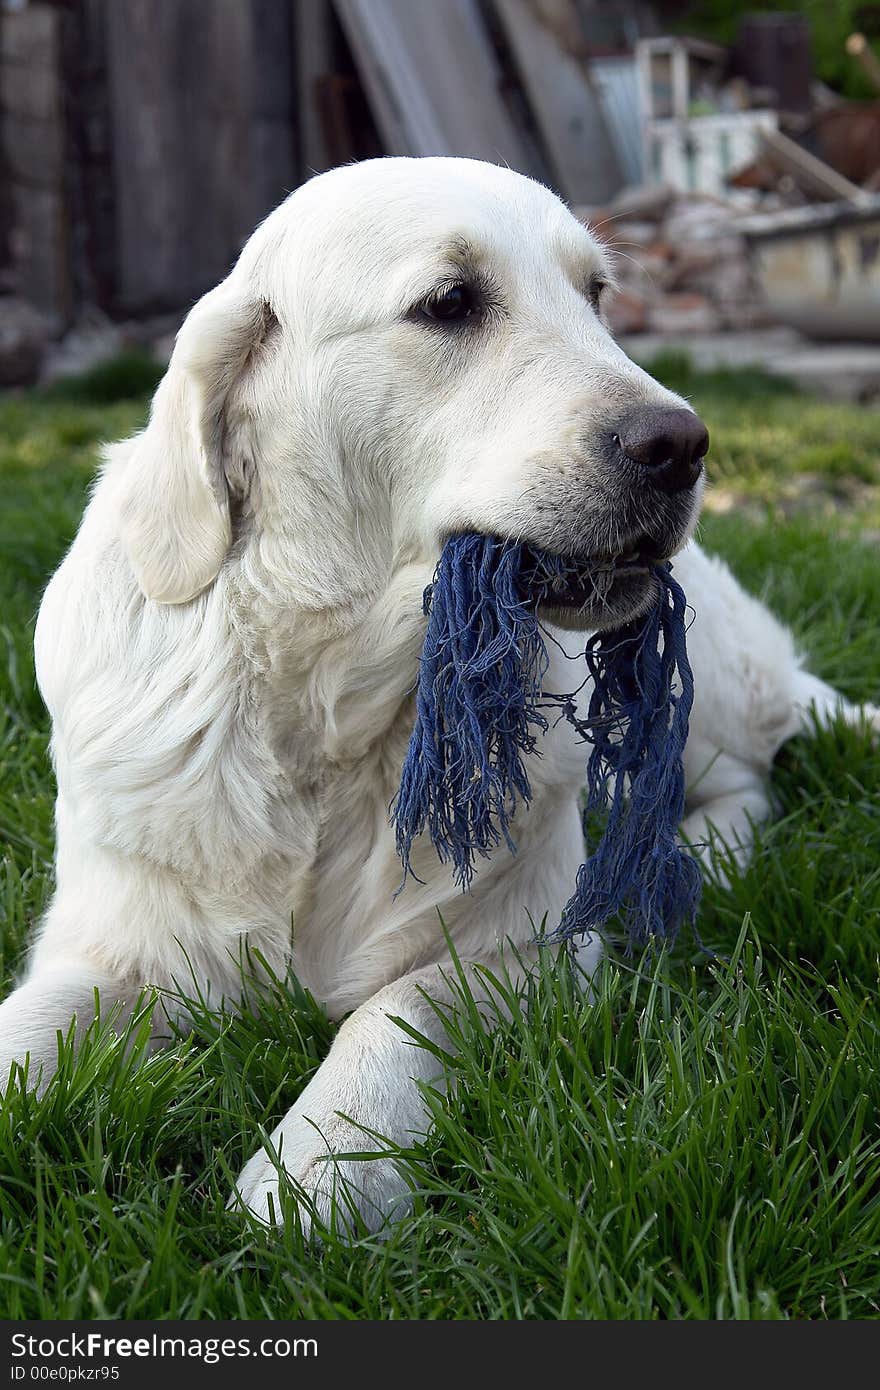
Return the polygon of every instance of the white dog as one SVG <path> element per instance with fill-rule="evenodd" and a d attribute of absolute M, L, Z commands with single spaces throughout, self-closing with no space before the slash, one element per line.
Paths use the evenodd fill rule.
<path fill-rule="evenodd" d="M 564 628 L 600 626 L 636 612 L 651 594 L 647 560 L 679 552 L 674 569 L 697 614 L 689 638 L 697 688 L 686 771 L 693 790 L 683 836 L 701 842 L 709 825 L 740 847 L 769 808 L 764 782 L 775 753 L 813 705 L 822 717 L 844 708 L 833 690 L 801 670 L 789 633 L 688 539 L 698 514 L 706 432 L 686 404 L 630 362 L 602 325 L 599 298 L 612 276 L 605 250 L 547 189 L 506 169 L 458 159 L 381 159 L 330 172 L 299 188 L 253 235 L 231 275 L 188 314 L 144 433 L 111 447 L 73 547 L 46 591 L 35 636 L 39 684 L 51 717 L 57 782 L 57 887 L 20 985 L 0 1009 L 0 1069 L 28 1060 L 29 1083 L 46 1085 L 55 1064 L 57 1030 L 92 1020 L 96 987 L 104 1007 L 191 979 L 216 1003 L 240 997 L 243 944 L 283 975 L 290 967 L 336 1019 L 351 1011 L 327 1058 L 272 1137 L 286 1170 L 328 1213 L 340 1174 L 369 1227 L 404 1205 L 408 1187 L 391 1158 L 333 1161 L 370 1146 L 360 1126 L 404 1144 L 427 1123 L 416 1079 L 433 1079 L 432 1053 L 413 1046 L 390 1015 L 443 1042 L 443 1027 L 426 997 L 448 999 L 448 957 L 440 913 L 462 961 L 493 966 L 508 941 L 528 960 L 536 921 L 560 914 L 583 856 L 578 800 L 586 760 L 565 722 L 547 734 L 531 774 L 534 802 L 518 814 L 516 858 L 503 849 L 479 866 L 472 893 L 461 894 L 427 842 L 413 856 L 421 882 L 402 881 L 388 817 L 413 719 L 413 691 L 424 630 L 421 598 L 446 537 L 462 529 L 528 539 L 549 550 L 618 565 L 604 611 L 564 602 L 544 617 Z M 261 1149 L 242 1172 L 238 1197 L 262 1217 L 277 1197 L 277 1165 Z M 549 686 L 571 688 L 571 670 L 556 653 Z M 582 954 L 588 970 L 598 955 L 595 940 Z"/>

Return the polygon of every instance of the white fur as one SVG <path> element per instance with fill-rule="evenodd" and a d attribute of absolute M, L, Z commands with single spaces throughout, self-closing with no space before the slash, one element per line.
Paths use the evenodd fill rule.
<path fill-rule="evenodd" d="M 412 722 L 411 695 L 424 628 L 420 599 L 447 533 L 476 528 L 573 549 L 589 524 L 613 548 L 618 524 L 592 440 L 609 415 L 642 404 L 683 404 L 623 355 L 582 293 L 591 273 L 608 276 L 602 249 L 546 189 L 507 170 L 468 161 L 386 159 L 331 172 L 298 189 L 253 235 L 228 279 L 191 310 L 142 435 L 111 447 L 73 547 L 45 593 L 35 638 L 39 684 L 51 716 L 57 781 L 57 887 L 18 990 L 0 1007 L 0 1072 L 29 1054 L 32 1080 L 50 1078 L 58 1029 L 91 1016 L 95 985 L 105 1005 L 133 1000 L 142 986 L 194 982 L 211 1000 L 237 1000 L 245 944 L 282 973 L 291 967 L 336 1019 L 353 1009 L 324 1064 L 272 1138 L 288 1170 L 328 1211 L 335 1172 L 349 1179 L 356 1205 L 371 1226 L 406 1203 L 406 1185 L 390 1157 L 334 1169 L 325 1157 L 369 1145 L 358 1124 L 401 1143 L 426 1123 L 414 1077 L 431 1079 L 431 1055 L 411 1046 L 387 1015 L 401 1015 L 440 1041 L 443 1031 L 420 991 L 444 997 L 445 946 L 438 909 L 463 961 L 495 964 L 506 940 L 528 955 L 535 922 L 560 913 L 582 857 L 578 807 L 584 760 L 565 723 L 548 733 L 531 773 L 535 801 L 518 819 L 518 857 L 499 850 L 463 897 L 428 844 L 416 847 L 417 882 L 395 897 L 401 878 L 387 816 Z M 769 811 L 763 784 L 774 754 L 814 702 L 831 715 L 837 695 L 802 671 L 790 637 L 760 604 L 745 596 L 725 567 L 688 543 L 675 566 L 697 615 L 689 640 L 698 691 L 686 767 L 693 790 L 684 835 L 702 841 L 711 821 L 726 838 L 747 845 L 751 824 Z M 412 306 L 458 271 L 465 237 L 503 294 L 492 326 L 459 340 L 407 317 Z M 278 1186 L 273 1160 L 261 1149 L 241 1175 L 240 1197 L 264 1217 Z M 549 686 L 569 689 L 572 672 L 555 648 Z"/>

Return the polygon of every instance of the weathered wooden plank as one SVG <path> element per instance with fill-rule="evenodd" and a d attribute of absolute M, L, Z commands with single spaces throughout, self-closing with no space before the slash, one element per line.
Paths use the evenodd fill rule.
<path fill-rule="evenodd" d="M 67 231 L 67 210 L 60 191 L 13 183 L 11 187 L 13 262 L 16 286 L 24 298 L 44 315 L 54 331 L 61 331 L 70 321 L 72 310 L 72 289 Z"/>
<path fill-rule="evenodd" d="M 330 168 L 333 161 L 321 117 L 320 94 L 321 84 L 333 69 L 333 17 L 330 0 L 295 0 L 294 9 L 295 34 L 294 39 L 297 80 L 299 143 L 302 176 L 307 177 Z"/>
<path fill-rule="evenodd" d="M 64 134 L 61 120 L 37 120 L 21 118 L 7 110 L 3 116 L 3 138 L 8 174 L 14 182 L 61 191 L 64 174 Z"/>
<path fill-rule="evenodd" d="M 579 21 L 568 0 L 492 0 L 511 50 L 553 168 L 556 186 L 570 201 L 597 204 L 611 197 L 624 182 L 599 99 L 591 79 L 585 56 L 577 44 Z"/>
<path fill-rule="evenodd" d="M 225 274 L 254 225 L 294 182 L 291 26 L 287 8 L 256 0 L 115 0 L 105 10 L 116 204 L 118 301 L 126 311 L 161 309 L 190 301 Z"/>
<path fill-rule="evenodd" d="M 0 65 L 2 69 L 3 103 L 0 158 L 7 176 L 4 198 L 5 235 L 14 283 L 23 296 L 49 319 L 55 329 L 61 329 L 71 317 L 73 292 L 68 231 L 69 213 L 64 165 L 66 152 L 61 77 L 61 14 L 47 5 L 35 4 L 24 10 L 0 14 Z"/>
<path fill-rule="evenodd" d="M 858 202 L 867 200 L 871 196 L 827 164 L 778 130 L 768 129 L 760 131 L 759 138 L 763 154 L 779 170 L 790 175 L 805 192 L 823 199 Z"/>
<path fill-rule="evenodd" d="M 297 128 L 298 123 L 295 60 L 294 15 L 290 6 L 277 0 L 244 0 L 251 5 L 250 88 L 250 135 L 252 187 L 251 213 L 255 223 L 288 194 L 298 181 Z"/>
<path fill-rule="evenodd" d="M 0 59 L 14 63 L 37 64 L 42 65 L 53 60 L 57 51 L 59 19 L 57 14 L 50 5 L 35 3 L 20 11 L 0 11 Z"/>
<path fill-rule="evenodd" d="M 239 215 L 225 194 L 229 185 L 237 189 L 246 151 L 238 139 L 242 98 L 242 51 L 248 37 L 242 26 L 243 8 L 220 1 L 203 7 L 201 33 L 194 32 L 189 0 L 116 0 L 106 11 L 108 60 L 116 204 L 118 300 L 126 310 L 162 308 L 193 298 L 211 277 L 216 279 L 232 258 L 241 231 Z M 226 22 L 231 61 L 226 72 L 218 68 L 217 20 Z"/>
<path fill-rule="evenodd" d="M 0 46 L 0 84 L 2 88 L 4 110 L 14 112 L 18 118 L 39 121 L 55 120 L 58 116 L 58 86 L 55 68 L 56 54 L 55 45 L 35 45 L 16 56 L 5 54 Z M 6 15 L 6 28 L 11 27 L 18 21 Z M 31 15 L 40 11 L 30 11 Z"/>
<path fill-rule="evenodd" d="M 498 64 L 473 0 L 359 0 L 333 0 L 351 47 L 375 118 L 389 153 L 419 155 L 459 155 L 508 164 L 527 173 L 536 173 L 528 147 L 500 95 Z"/>
<path fill-rule="evenodd" d="M 64 79 L 70 160 L 67 183 L 70 199 L 70 238 L 76 299 L 112 312 L 116 304 L 117 266 L 117 245 L 110 109 L 108 85 L 105 22 L 106 0 L 78 0 L 77 10 L 66 12 Z"/>

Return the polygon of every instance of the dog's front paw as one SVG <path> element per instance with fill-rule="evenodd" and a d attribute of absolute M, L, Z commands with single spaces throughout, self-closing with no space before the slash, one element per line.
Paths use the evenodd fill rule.
<path fill-rule="evenodd" d="M 245 1205 L 258 1219 L 270 1225 L 284 1217 L 278 1188 L 284 1181 L 278 1170 L 283 1169 L 295 1200 L 303 1232 L 310 1237 L 316 1217 L 321 1224 L 348 1238 L 380 1230 L 386 1223 L 404 1215 L 410 1208 L 413 1193 L 397 1161 L 386 1154 L 354 1158 L 346 1155 L 369 1153 L 375 1142 L 354 1125 L 335 1115 L 320 1128 L 294 1108 L 270 1136 L 271 1153 L 263 1147 L 248 1161 L 238 1180 L 231 1205 Z"/>

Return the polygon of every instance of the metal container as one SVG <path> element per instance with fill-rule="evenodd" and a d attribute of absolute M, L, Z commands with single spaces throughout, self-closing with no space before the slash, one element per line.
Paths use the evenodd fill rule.
<path fill-rule="evenodd" d="M 880 197 L 867 197 L 858 203 L 833 202 L 741 219 L 736 226 L 747 238 L 754 272 L 773 318 L 814 338 L 880 341 Z"/>

